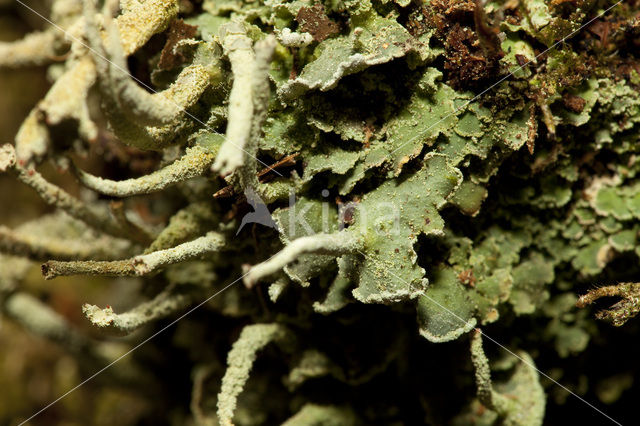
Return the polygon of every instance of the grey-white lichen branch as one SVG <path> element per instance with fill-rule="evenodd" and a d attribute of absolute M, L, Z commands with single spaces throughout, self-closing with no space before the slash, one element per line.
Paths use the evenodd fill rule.
<path fill-rule="evenodd" d="M 497 412 L 500 416 L 505 416 L 508 412 L 512 411 L 515 406 L 513 401 L 498 393 L 493 390 L 491 379 L 491 373 L 488 360 L 482 347 L 482 333 L 480 329 L 473 330 L 471 338 L 471 357 L 474 368 L 477 388 L 477 395 L 479 400 L 484 406 Z"/>
<path fill-rule="evenodd" d="M 242 187 L 252 186 L 257 189 L 258 184 L 256 173 L 256 157 L 263 124 L 267 111 L 270 91 L 268 70 L 275 47 L 275 39 L 272 35 L 256 43 L 253 49 L 251 39 L 247 36 L 243 24 L 238 22 L 232 22 L 221 27 L 220 37 L 223 48 L 230 61 L 234 77 L 233 85 L 229 97 L 228 121 L 225 140 L 211 169 L 224 175 L 240 169 L 239 174 Z"/>
<path fill-rule="evenodd" d="M 165 91 L 152 95 L 146 92 L 130 79 L 124 59 L 140 47 L 154 34 L 164 29 L 177 12 L 177 1 L 150 0 L 141 5 L 134 5 L 112 22 L 108 12 L 103 18 L 105 30 L 102 36 L 98 28 L 98 19 L 93 1 L 84 2 L 84 14 L 86 25 L 86 36 L 98 77 L 98 87 L 101 93 L 102 109 L 108 120 L 112 130 L 122 142 L 143 149 L 159 150 L 177 141 L 184 130 L 190 130 L 193 125 L 192 120 L 181 120 L 186 109 L 194 104 L 209 85 L 211 75 L 203 65 L 193 65 L 185 68 L 170 88 Z"/>
<path fill-rule="evenodd" d="M 518 355 L 513 354 L 519 361 L 512 370 L 514 370 L 507 382 L 501 386 L 502 392 L 496 390 L 497 386 L 492 385 L 489 363 L 482 346 L 482 333 L 480 329 L 475 329 L 471 336 L 471 358 L 475 371 L 478 399 L 481 404 L 495 412 L 500 419 L 500 424 L 516 426 L 542 425 L 545 408 L 545 393 L 539 382 L 538 372 L 531 357 L 525 351 L 520 351 Z"/>
<path fill-rule="evenodd" d="M 35 335 L 57 343 L 78 357 L 81 365 L 93 372 L 109 365 L 114 361 L 106 352 L 101 350 L 96 344 L 72 325 L 66 318 L 32 295 L 22 292 L 15 292 L 0 301 L 1 311 Z M 109 382 L 114 380 L 121 385 L 134 386 L 144 386 L 150 381 L 148 376 L 124 362 L 116 369 L 111 369 L 98 379 Z"/>
<path fill-rule="evenodd" d="M 152 36 L 164 30 L 168 26 L 169 22 L 177 16 L 179 9 L 177 0 L 147 0 L 143 1 L 129 1 L 124 13 L 115 19 L 121 38 L 122 47 L 125 55 L 130 55 L 145 44 Z"/>
<path fill-rule="evenodd" d="M 95 275 L 126 276 L 139 276 L 148 274 L 162 267 L 198 257 L 207 253 L 218 251 L 223 248 L 226 240 L 224 236 L 215 232 L 210 232 L 204 236 L 174 247 L 137 256 L 129 259 L 114 261 L 72 261 L 68 262 L 56 261 L 50 261 L 42 264 L 42 272 L 45 279 L 51 279 L 60 276 L 80 274 Z"/>
<path fill-rule="evenodd" d="M 25 164 L 41 160 L 49 148 L 50 143 L 49 126 L 58 125 L 66 120 L 78 122 L 78 133 L 81 138 L 88 141 L 95 140 L 98 132 L 95 124 L 90 117 L 87 102 L 87 98 L 89 91 L 95 82 L 95 70 L 90 59 L 85 56 L 69 62 L 65 71 L 52 86 L 45 97 L 31 112 L 22 124 L 16 136 L 15 141 L 18 160 Z"/>
<path fill-rule="evenodd" d="M 167 166 L 148 175 L 137 178 L 120 181 L 114 181 L 97 177 L 76 168 L 73 168 L 80 182 L 87 187 L 99 193 L 115 197 L 125 197 L 159 191 L 169 186 L 207 173 L 215 157 L 214 153 L 204 147 L 197 145 L 186 149 L 184 156 Z"/>
<path fill-rule="evenodd" d="M 252 98 L 253 108 L 249 138 L 246 148 L 244 165 L 239 171 L 239 179 L 241 187 L 246 188 L 251 187 L 258 188 L 259 182 L 256 174 L 257 170 L 257 156 L 259 147 L 259 143 L 262 135 L 262 127 L 267 116 L 270 93 L 269 69 L 276 44 L 275 37 L 269 35 L 268 37 L 255 43 L 255 62 L 251 80 L 252 82 Z"/>
<path fill-rule="evenodd" d="M 3 310 L 7 315 L 15 320 L 36 335 L 47 338 L 51 340 L 62 344 L 74 352 L 82 352 L 89 346 L 89 340 L 70 326 L 66 319 L 36 298 L 26 293 L 18 292 L 8 296 L 6 300 L 3 304 Z"/>
<path fill-rule="evenodd" d="M 160 126 L 172 123 L 180 117 L 184 111 L 197 101 L 209 84 L 209 73 L 203 65 L 190 65 L 183 70 L 169 88 L 163 91 L 151 94 L 131 79 L 127 71 L 127 66 L 120 35 L 116 25 L 110 24 L 107 28 L 107 35 L 105 49 L 106 59 L 100 58 L 95 59 L 105 61 L 107 66 L 98 67 L 99 77 L 103 80 L 101 84 L 105 87 L 107 82 L 111 89 L 107 91 L 103 91 L 103 95 L 114 97 L 108 101 L 121 107 L 121 112 L 131 121 L 140 126 Z"/>
<path fill-rule="evenodd" d="M 96 126 L 90 118 L 86 104 L 88 92 L 95 82 L 96 70 L 77 31 L 82 23 L 80 2 L 55 2 L 52 14 L 56 15 L 61 28 L 52 28 L 40 33 L 34 33 L 17 42 L 0 44 L 0 66 L 20 66 L 43 63 L 52 60 L 55 48 L 67 34 L 74 42 L 70 54 L 72 58 L 64 73 L 57 79 L 43 101 L 36 106 L 24 121 L 16 137 L 16 147 L 19 161 L 25 164 L 41 160 L 48 150 L 50 143 L 48 125 L 55 125 L 67 119 L 78 121 L 78 134 L 86 140 L 93 140 L 97 135 Z M 122 52 L 125 56 L 133 53 L 147 42 L 151 36 L 163 30 L 178 13 L 178 2 L 174 0 L 149 0 L 144 2 L 130 2 L 124 13 L 115 20 L 115 26 L 120 35 Z M 167 131 L 149 132 L 139 126 L 129 125 L 125 115 L 113 110 L 116 117 L 125 121 L 114 126 L 114 131 L 123 136 L 126 142 L 140 140 L 139 144 L 152 148 L 161 144 L 170 144 L 171 137 Z M 192 84 L 197 89 L 187 94 L 177 92 L 176 87 L 167 92 L 185 104 L 191 104 L 208 84 L 208 75 L 202 68 L 188 70 L 179 81 Z M 92 25 L 97 16 L 92 0 L 84 2 L 86 31 L 85 35 L 94 54 L 104 62 L 106 54 L 102 46 L 102 38 L 96 28 L 92 33 Z M 105 75 L 109 67 L 102 67 L 100 75 Z M 99 85 L 111 86 L 106 80 Z M 100 44 L 100 50 L 94 50 Z M 126 74 L 126 68 L 120 74 Z"/>
<path fill-rule="evenodd" d="M 250 268 L 244 278 L 244 281 L 247 286 L 254 286 L 259 280 L 280 270 L 297 259 L 304 254 L 310 253 L 339 256 L 348 253 L 354 253 L 364 248 L 364 239 L 356 233 L 345 231 L 336 233 L 330 234 L 318 234 L 299 238 L 291 242 L 278 253 L 269 259 L 261 263 Z"/>
<path fill-rule="evenodd" d="M 236 406 L 238 397 L 247 381 L 258 352 L 271 342 L 279 343 L 283 347 L 292 346 L 294 337 L 291 331 L 281 324 L 253 324 L 245 327 L 229 353 L 227 358 L 228 366 L 224 376 L 218 398 L 217 409 L 218 420 L 221 426 L 233 426 L 233 416 Z"/>
<path fill-rule="evenodd" d="M 87 240 L 79 239 L 74 240 L 55 238 L 50 238 L 46 236 L 33 234 L 10 229 L 0 224 L 0 252 L 23 257 L 38 261 L 43 261 L 51 259 L 64 260 L 90 259 L 95 257 L 111 259 L 121 258 L 131 254 L 131 246 L 128 241 L 104 236 L 96 236 Z"/>
<path fill-rule="evenodd" d="M 98 132 L 95 124 L 90 117 L 87 101 L 89 91 L 94 85 L 96 76 L 93 65 L 89 57 L 84 56 L 72 62 L 66 72 L 60 77 L 56 81 L 43 100 L 37 108 L 44 116 L 47 126 L 57 125 L 66 120 L 75 120 L 78 124 L 78 133 L 84 140 L 91 141 L 96 140 Z"/>
<path fill-rule="evenodd" d="M 189 293 L 178 293 L 174 288 L 170 288 L 163 291 L 151 300 L 140 304 L 129 311 L 117 315 L 110 306 L 103 309 L 91 304 L 84 304 L 82 310 L 92 324 L 105 331 L 121 335 L 128 334 L 148 323 L 168 316 L 187 307 L 193 300 L 193 294 Z"/>
<path fill-rule="evenodd" d="M 21 166 L 17 160 L 15 150 L 12 146 L 7 144 L 0 148 L 0 171 L 12 170 L 16 175 L 18 179 L 35 190 L 38 194 L 46 203 L 56 207 L 67 213 L 71 216 L 80 220 L 99 231 L 118 237 L 127 238 L 131 237 L 113 218 L 106 209 L 95 208 L 74 197 L 59 187 L 49 182 L 39 173 L 35 169 L 32 165 L 25 167 Z"/>
<path fill-rule="evenodd" d="M 11 42 L 0 42 L 0 67 L 14 68 L 32 66 L 44 65 L 55 60 L 58 52 L 57 44 L 60 38 L 59 31 L 55 29 L 47 29 L 47 30 L 31 33 L 19 40 Z"/>
<path fill-rule="evenodd" d="M 205 202 L 191 204 L 180 210 L 171 217 L 168 224 L 160 233 L 150 246 L 145 250 L 145 254 L 172 247 L 196 237 L 217 224 L 219 220 L 210 203 Z"/>
<path fill-rule="evenodd" d="M 330 405 L 323 405 L 308 403 L 303 406 L 295 415 L 285 421 L 281 426 L 304 426 L 308 425 L 345 426 L 354 426 L 360 424 L 361 422 L 350 407 L 342 407 Z"/>
<path fill-rule="evenodd" d="M 213 170 L 222 174 L 229 174 L 244 164 L 245 147 L 249 141 L 253 111 L 252 94 L 252 78 L 255 60 L 255 55 L 252 48 L 252 41 L 246 34 L 243 24 L 239 22 L 232 22 L 220 27 L 220 40 L 225 53 L 229 59 L 234 77 L 234 81 L 229 97 L 229 104 L 228 121 L 226 133 L 226 141 L 222 146 L 212 168 Z"/>
<path fill-rule="evenodd" d="M 3 173 L 13 168 L 17 161 L 17 157 L 15 149 L 12 145 L 8 144 L 3 144 L 5 145 L 0 145 L 0 172 Z"/>
<path fill-rule="evenodd" d="M 79 13 L 81 9 L 81 0 L 59 0 L 50 2 L 51 11 L 49 19 L 52 24 L 41 31 L 35 31 L 26 35 L 22 39 L 8 42 L 4 41 L 0 42 L 0 67 L 15 68 L 46 65 L 58 61 L 64 60 L 69 52 L 70 40 L 63 31 L 73 32 L 79 20 Z"/>

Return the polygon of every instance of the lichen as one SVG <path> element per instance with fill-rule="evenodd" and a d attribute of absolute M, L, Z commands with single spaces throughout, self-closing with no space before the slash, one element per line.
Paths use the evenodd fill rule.
<path fill-rule="evenodd" d="M 31 333 L 69 350 L 88 377 L 137 350 L 127 371 L 107 375 L 119 387 L 137 380 L 154 415 L 141 414 L 137 423 L 213 424 L 477 424 L 542 425 L 546 414 L 568 410 L 558 392 L 570 391 L 582 407 L 575 422 L 593 422 L 593 416 L 630 422 L 626 409 L 637 361 L 628 347 L 640 310 L 638 224 L 640 215 L 640 108 L 637 0 L 611 1 L 352 0 L 104 1 L 52 0 L 50 25 L 0 47 L 0 68 L 48 67 L 51 88 L 24 118 L 12 144 L 0 144 L 0 172 L 25 185 L 10 186 L 13 210 L 22 209 L 22 191 L 34 190 L 47 206 L 38 219 L 0 225 L 0 305 L 6 315 Z M 79 275 L 82 285 L 108 288 L 108 306 L 88 291 L 48 305 L 47 288 L 39 279 Z M 589 307 L 605 297 L 619 298 L 612 307 L 593 314 Z M 118 354 L 103 351 L 114 334 L 122 337 Z M 103 333 L 89 333 L 74 323 L 82 319 Z M 615 352 L 620 366 L 601 362 Z M 192 397 L 180 396 L 191 380 Z M 629 334 L 615 334 L 607 321 Z M 53 285 L 76 281 L 61 277 Z"/>

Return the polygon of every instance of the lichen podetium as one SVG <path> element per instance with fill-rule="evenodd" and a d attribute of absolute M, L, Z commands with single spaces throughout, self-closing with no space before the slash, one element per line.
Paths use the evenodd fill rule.
<path fill-rule="evenodd" d="M 570 414 L 574 422 L 634 422 L 637 410 L 637 315 L 640 310 L 640 5 L 639 0 L 492 0 L 226 0 L 49 0 L 47 25 L 17 41 L 0 42 L 0 65 L 6 74 L 30 67 L 47 67 L 52 86 L 24 119 L 12 143 L 0 144 L 0 170 L 11 183 L 12 211 L 30 208 L 22 192 L 33 190 L 49 207 L 41 217 L 13 226 L 0 225 L 0 304 L 4 315 L 27 332 L 60 345 L 62 358 L 43 395 L 52 400 L 73 386 L 66 371 L 79 379 L 101 371 L 92 381 L 47 409 L 66 422 L 136 424 L 258 425 L 465 424 L 536 426 Z M 25 420 L 45 403 L 13 385 L 26 402 L 18 408 L 0 408 L 0 420 Z M 0 367 L 0 382 L 31 389 L 24 371 L 6 376 Z M 70 282 L 74 292 L 62 302 L 49 293 Z M 618 300 L 598 313 L 589 308 L 607 296 Z M 108 390 L 129 389 L 116 399 Z"/>

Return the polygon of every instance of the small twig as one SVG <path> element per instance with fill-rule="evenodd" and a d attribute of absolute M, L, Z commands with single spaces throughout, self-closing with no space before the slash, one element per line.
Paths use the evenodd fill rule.
<path fill-rule="evenodd" d="M 537 136 L 538 132 L 538 124 L 536 114 L 536 105 L 532 102 L 529 108 L 529 118 L 527 122 L 528 128 L 526 145 L 530 154 L 533 155 L 535 147 L 535 140 Z"/>
<path fill-rule="evenodd" d="M 542 113 L 542 120 L 547 128 L 547 135 L 550 140 L 555 140 L 556 134 L 556 122 L 550 107 L 544 95 L 539 91 L 534 98 L 539 108 Z"/>
<path fill-rule="evenodd" d="M 283 167 L 287 167 L 295 165 L 296 161 L 295 159 L 300 153 L 294 153 L 286 156 L 269 166 L 265 168 L 258 172 L 257 177 L 260 183 L 264 183 L 268 181 L 268 174 L 276 169 Z M 213 197 L 217 199 L 227 198 L 233 196 L 236 192 L 233 185 L 228 185 L 214 193 Z"/>
<path fill-rule="evenodd" d="M 623 299 L 617 303 L 612 305 L 610 309 L 601 311 L 595 314 L 597 319 L 607 321 L 611 323 L 615 326 L 621 326 L 640 312 L 640 283 L 621 283 L 616 285 L 601 287 L 590 291 L 586 294 L 581 296 L 576 303 L 577 308 L 583 308 L 604 297 L 620 297 Z"/>
<path fill-rule="evenodd" d="M 491 26 L 488 23 L 488 19 L 484 7 L 484 0 L 475 0 L 474 19 L 476 34 L 487 59 L 492 60 L 503 58 L 505 53 L 502 51 L 500 39 L 498 38 L 499 29 Z"/>
<path fill-rule="evenodd" d="M 204 384 L 206 380 L 211 374 L 213 371 L 213 365 L 197 366 L 193 374 L 193 383 L 190 407 L 196 426 L 213 426 L 217 423 L 213 416 L 209 416 L 205 414 L 201 406 Z"/>

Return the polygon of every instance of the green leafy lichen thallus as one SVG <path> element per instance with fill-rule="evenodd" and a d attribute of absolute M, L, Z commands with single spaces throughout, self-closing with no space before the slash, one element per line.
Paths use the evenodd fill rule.
<path fill-rule="evenodd" d="M 620 341 L 600 319 L 632 331 L 640 308 L 640 225 L 640 60 L 636 46 L 640 31 L 632 3 L 577 0 L 573 2 L 437 0 L 426 2 L 281 0 L 180 2 L 176 0 L 106 1 L 53 0 L 49 25 L 15 42 L 0 42 L 0 68 L 47 66 L 52 87 L 25 117 L 12 143 L 0 144 L 0 170 L 20 182 L 10 191 L 33 191 L 50 207 L 39 218 L 14 226 L 0 225 L 0 309 L 29 332 L 65 346 L 88 375 L 114 361 L 137 338 L 161 329 L 171 337 L 146 343 L 149 352 L 105 376 L 105 383 L 135 387 L 166 420 L 178 424 L 467 424 L 542 425 L 546 406 L 559 413 L 566 396 L 553 380 L 589 400 L 594 394 L 607 404 L 626 398 L 636 360 L 627 361 L 622 349 L 620 367 L 600 369 L 598 361 Z M 46 303 L 48 287 L 33 284 L 34 261 L 46 279 L 82 275 L 78 285 L 104 283 L 115 306 L 97 306 L 92 292 L 78 296 L 90 302 L 77 307 L 101 334 L 89 336 Z M 169 397 L 160 405 L 143 390 L 173 393 L 191 379 L 192 399 Z M 484 350 L 479 326 L 506 356 Z M 606 297 L 618 298 L 610 308 L 593 313 L 589 306 Z M 112 336 L 125 336 L 114 351 Z M 581 363 L 564 362 L 580 353 Z M 172 318 L 177 327 L 160 328 Z"/>

